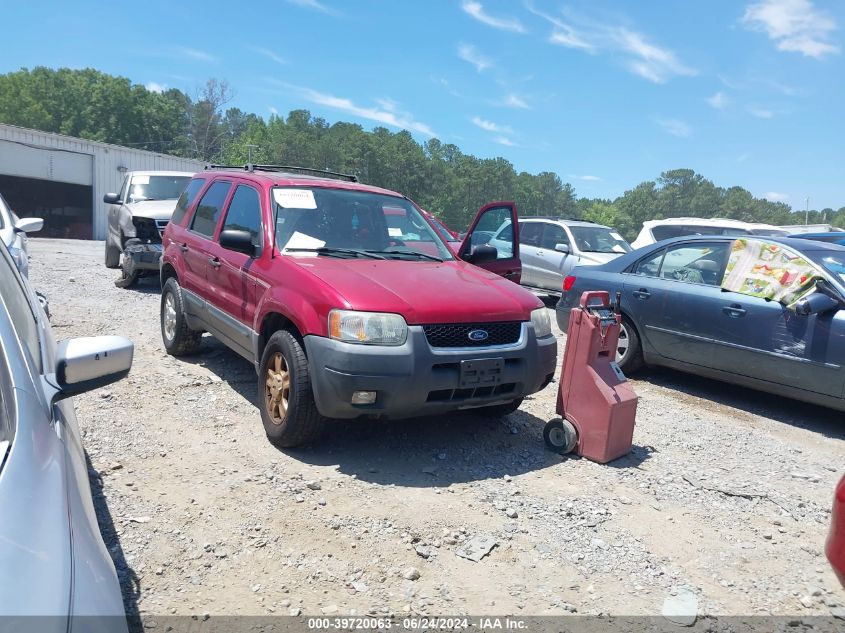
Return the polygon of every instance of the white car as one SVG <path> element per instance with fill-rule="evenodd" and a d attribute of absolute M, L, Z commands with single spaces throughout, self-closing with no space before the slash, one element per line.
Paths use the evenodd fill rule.
<path fill-rule="evenodd" d="M 770 236 L 787 236 L 789 232 L 780 227 L 759 223 L 749 223 L 731 219 L 711 218 L 681 217 L 647 221 L 643 223 L 643 228 L 631 246 L 635 249 L 660 241 L 676 237 L 702 235 L 747 235 Z"/>
<path fill-rule="evenodd" d="M 0 239 L 7 247 L 20 272 L 24 277 L 28 277 L 28 256 L 26 238 L 26 233 L 40 231 L 43 227 L 43 218 L 19 218 L 10 208 L 4 198 L 0 194 Z"/>

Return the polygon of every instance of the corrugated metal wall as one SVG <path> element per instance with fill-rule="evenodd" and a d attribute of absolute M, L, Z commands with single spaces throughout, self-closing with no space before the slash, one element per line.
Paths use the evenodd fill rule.
<path fill-rule="evenodd" d="M 95 239 L 104 239 L 106 231 L 106 209 L 102 199 L 105 193 L 119 191 L 125 171 L 147 170 L 202 171 L 204 162 L 193 160 L 103 143 L 95 142 L 8 125 L 0 124 L 0 141 L 8 141 L 0 144 L 0 173 L 11 175 L 92 185 L 93 233 Z M 72 164 L 75 168 L 58 170 L 49 166 L 58 164 Z M 83 159 L 85 155 L 93 157 L 90 169 L 87 162 Z M 33 156 L 33 150 L 45 152 L 47 156 Z M 81 170 L 91 169 L 92 173 L 75 173 Z M 66 160 L 72 157 L 83 160 Z"/>

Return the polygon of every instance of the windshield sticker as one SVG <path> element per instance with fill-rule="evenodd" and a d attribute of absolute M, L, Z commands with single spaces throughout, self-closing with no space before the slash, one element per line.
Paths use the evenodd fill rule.
<path fill-rule="evenodd" d="M 612 246 L 612 250 L 613 252 L 620 253 L 625 253 L 626 251 L 623 247 L 617 244 Z"/>
<path fill-rule="evenodd" d="M 274 201 L 284 208 L 295 209 L 304 209 L 313 210 L 318 208 L 314 196 L 313 191 L 304 189 L 277 189 L 273 189 Z"/>
<path fill-rule="evenodd" d="M 392 237 L 401 237 L 403 233 L 402 232 L 401 228 L 388 227 L 388 235 Z"/>
<path fill-rule="evenodd" d="M 621 235 L 615 232 L 611 232 L 610 234 L 612 238 L 616 240 L 623 241 L 623 239 Z"/>
<path fill-rule="evenodd" d="M 313 249 L 320 248 L 325 246 L 325 242 L 306 234 L 295 231 L 282 249 L 283 254 L 291 249 L 296 249 L 300 248 Z M 316 253 L 294 251 L 297 255 L 316 256 Z"/>
<path fill-rule="evenodd" d="M 132 179 L 132 185 L 148 185 L 150 181 L 150 176 L 134 176 Z"/>

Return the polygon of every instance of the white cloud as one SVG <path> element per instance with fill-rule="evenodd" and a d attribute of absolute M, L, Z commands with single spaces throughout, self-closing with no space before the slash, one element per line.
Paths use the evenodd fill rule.
<path fill-rule="evenodd" d="M 473 45 L 465 44 L 460 44 L 458 48 L 458 56 L 463 60 L 473 65 L 479 73 L 492 66 L 491 60 L 480 53 Z"/>
<path fill-rule="evenodd" d="M 493 140 L 498 144 L 510 147 L 517 144 L 507 137 L 502 136 L 498 136 Z"/>
<path fill-rule="evenodd" d="M 278 109 L 272 106 L 268 106 L 268 109 L 272 116 L 273 115 L 278 115 L 279 113 Z"/>
<path fill-rule="evenodd" d="M 472 123 L 483 130 L 503 134 L 512 134 L 513 130 L 508 126 L 503 126 L 477 116 L 476 116 L 471 119 Z"/>
<path fill-rule="evenodd" d="M 518 95 L 513 93 L 507 95 L 504 99 L 502 103 L 503 106 L 519 109 L 530 109 L 530 106 L 525 99 Z"/>
<path fill-rule="evenodd" d="M 538 10 L 528 1 L 526 5 L 528 10 L 550 23 L 554 27 L 548 41 L 554 44 L 591 53 L 603 52 L 620 54 L 626 58 L 625 65 L 631 72 L 655 83 L 664 83 L 675 76 L 694 76 L 696 71 L 682 63 L 673 51 L 650 42 L 646 36 L 622 26 L 609 26 L 602 23 L 579 20 L 579 25 L 575 25 L 574 20 L 566 21 Z"/>
<path fill-rule="evenodd" d="M 177 47 L 176 51 L 179 55 L 203 62 L 216 62 L 218 58 L 202 50 L 186 47 Z"/>
<path fill-rule="evenodd" d="M 514 17 L 495 17 L 485 12 L 482 3 L 472 0 L 464 0 L 461 5 L 462 10 L 478 21 L 494 28 L 501 30 L 519 33 L 525 33 L 526 29 L 518 19 Z"/>
<path fill-rule="evenodd" d="M 281 65 L 287 64 L 287 61 L 273 51 L 265 48 L 256 47 L 252 47 L 251 50 L 256 53 L 265 57 Z"/>
<path fill-rule="evenodd" d="M 660 119 L 658 122 L 663 129 L 668 133 L 679 138 L 689 138 L 692 134 L 692 129 L 687 123 L 678 119 Z"/>
<path fill-rule="evenodd" d="M 755 117 L 763 119 L 770 119 L 775 116 L 775 112 L 769 109 L 757 107 L 758 106 L 749 106 L 747 109 L 748 113 Z"/>
<path fill-rule="evenodd" d="M 712 107 L 716 109 L 722 109 L 726 107 L 730 100 L 723 92 L 719 91 L 707 99 L 707 103 Z"/>
<path fill-rule="evenodd" d="M 402 113 L 395 109 L 396 104 L 389 100 L 394 109 L 390 110 L 383 108 L 369 107 L 357 105 L 349 99 L 335 96 L 320 92 L 311 88 L 299 86 L 278 81 L 271 82 L 288 89 L 297 92 L 301 97 L 310 102 L 344 112 L 353 116 L 383 124 L 390 127 L 417 132 L 429 137 L 437 136 L 428 125 L 414 119 L 409 113 Z M 385 104 L 385 99 L 380 101 Z"/>
<path fill-rule="evenodd" d="M 594 175 L 584 175 L 568 174 L 567 177 L 572 180 L 578 180 L 586 182 L 596 182 L 603 180 L 599 177 Z"/>
<path fill-rule="evenodd" d="M 316 0 L 286 0 L 291 4 L 323 13 L 334 16 L 339 16 L 340 12 Z"/>
<path fill-rule="evenodd" d="M 772 202 L 785 202 L 789 199 L 789 195 L 784 193 L 776 192 L 768 192 L 764 194 L 764 198 Z"/>
<path fill-rule="evenodd" d="M 550 15 L 536 9 L 529 1 L 526 6 L 530 12 L 544 19 L 553 25 L 554 29 L 549 39 L 551 43 L 569 48 L 580 49 L 590 52 L 594 52 L 596 47 L 587 41 L 584 36 L 577 31 L 571 24 L 565 22 L 559 18 Z"/>
<path fill-rule="evenodd" d="M 612 30 L 612 36 L 619 48 L 633 56 L 628 62 L 628 68 L 636 74 L 656 83 L 664 83 L 673 76 L 694 76 L 696 72 L 679 61 L 676 56 L 671 50 L 657 46 L 647 41 L 644 35 L 631 31 L 623 27 Z"/>
<path fill-rule="evenodd" d="M 819 59 L 829 54 L 839 53 L 840 47 L 829 42 L 829 36 L 837 27 L 835 22 L 825 13 L 815 9 L 811 0 L 763 0 L 747 7 L 742 20 L 750 29 L 765 32 L 771 40 L 775 41 L 779 51 L 798 52 L 806 56 Z"/>
<path fill-rule="evenodd" d="M 151 92 L 162 93 L 167 89 L 167 84 L 160 84 L 156 82 L 150 81 L 145 86 L 146 89 Z"/>

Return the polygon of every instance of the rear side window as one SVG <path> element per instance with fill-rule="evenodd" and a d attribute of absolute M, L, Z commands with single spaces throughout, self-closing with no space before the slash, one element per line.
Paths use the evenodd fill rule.
<path fill-rule="evenodd" d="M 191 225 L 191 230 L 204 236 L 209 237 L 213 235 L 217 225 L 223 205 L 231 187 L 231 182 L 225 181 L 219 181 L 212 184 L 199 202 L 193 217 Z"/>
<path fill-rule="evenodd" d="M 696 283 L 716 286 L 720 284 L 724 273 L 730 246 L 730 242 L 711 243 L 697 242 L 691 243 L 674 245 L 638 262 L 633 272 L 637 274 L 691 283 Z"/>
<path fill-rule="evenodd" d="M 565 229 L 557 224 L 546 224 L 544 228 L 542 243 L 543 248 L 554 250 L 557 244 L 564 244 L 569 245 L 569 240 Z"/>
<path fill-rule="evenodd" d="M 528 222 L 524 223 L 520 223 L 520 244 L 536 247 L 540 246 L 542 230 L 542 223 L 536 222 Z"/>
<path fill-rule="evenodd" d="M 205 179 L 192 179 L 180 196 L 178 200 L 173 214 L 171 220 L 172 223 L 180 224 L 198 194 L 201 190 L 205 183 Z"/>
<path fill-rule="evenodd" d="M 250 186 L 240 185 L 236 190 L 229 205 L 224 225 L 222 230 L 241 230 L 251 233 L 253 246 L 262 247 L 261 238 L 261 210 L 258 192 Z"/>

